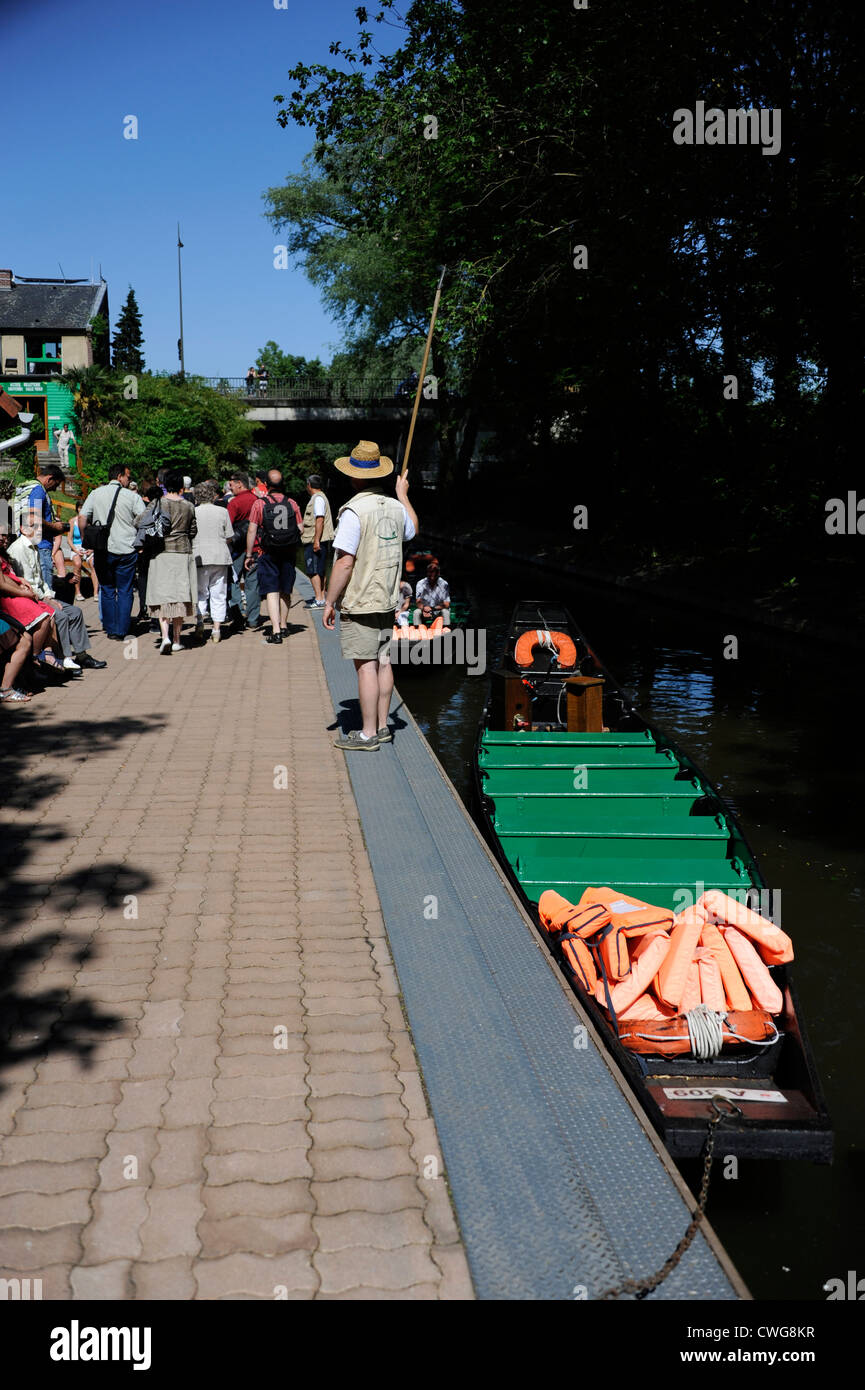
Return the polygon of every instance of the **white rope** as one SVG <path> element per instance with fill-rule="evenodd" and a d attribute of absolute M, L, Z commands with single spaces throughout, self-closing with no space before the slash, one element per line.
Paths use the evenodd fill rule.
<path fill-rule="evenodd" d="M 723 1045 L 724 1020 L 727 1014 L 714 1011 L 708 1005 L 701 1003 L 685 1014 L 691 1046 L 691 1053 L 699 1060 L 712 1059 L 720 1055 Z"/>
<path fill-rule="evenodd" d="M 710 1060 L 720 1055 L 724 1040 L 724 1028 L 741 1042 L 753 1047 L 772 1047 L 782 1034 L 772 1019 L 774 1036 L 767 1041 L 752 1039 L 738 1033 L 727 1020 L 728 1014 L 714 1011 L 703 1003 L 683 1015 L 687 1025 L 689 1042 L 692 1053 L 697 1060 Z M 634 1033 L 634 1036 L 649 1042 L 658 1040 L 656 1034 Z M 748 1061 L 727 1057 L 725 1063 L 730 1066 L 747 1065 Z M 663 1038 L 665 1042 L 686 1040 L 684 1034 L 675 1035 L 665 1034 Z"/>
<path fill-rule="evenodd" d="M 771 1039 L 765 1040 L 759 1040 L 751 1039 L 737 1033 L 735 1029 L 728 1023 L 726 1026 L 731 1035 L 751 1046 L 760 1047 L 771 1047 L 777 1042 L 781 1035 L 780 1031 L 774 1021 L 770 1019 L 774 1031 L 774 1035 Z"/>

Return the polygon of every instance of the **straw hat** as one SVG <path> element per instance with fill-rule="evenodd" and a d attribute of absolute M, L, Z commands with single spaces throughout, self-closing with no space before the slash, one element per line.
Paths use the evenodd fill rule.
<path fill-rule="evenodd" d="M 393 462 L 390 458 L 381 455 L 378 445 L 372 441 L 361 440 L 355 447 L 350 456 L 336 459 L 333 464 L 338 470 L 352 478 L 363 479 L 373 479 L 387 477 L 393 470 Z"/>

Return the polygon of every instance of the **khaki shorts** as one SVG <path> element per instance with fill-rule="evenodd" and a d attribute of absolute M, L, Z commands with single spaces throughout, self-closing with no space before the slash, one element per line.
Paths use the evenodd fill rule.
<path fill-rule="evenodd" d="M 389 659 L 386 653 L 391 639 L 394 620 L 393 612 L 352 615 L 340 614 L 340 635 L 341 651 L 344 658 L 357 661 L 380 659 L 385 660 Z"/>

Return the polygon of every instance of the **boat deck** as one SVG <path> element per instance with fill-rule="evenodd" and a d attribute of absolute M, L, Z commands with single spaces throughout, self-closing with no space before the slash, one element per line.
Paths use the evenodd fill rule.
<path fill-rule="evenodd" d="M 663 1264 L 684 1234 L 690 1215 L 687 1189 L 608 1059 L 411 716 L 395 696 L 395 741 L 369 757 L 347 755 L 347 763 L 406 1011 L 436 1125 L 477 1294 L 485 1299 L 592 1299 L 627 1279 L 649 1276 Z M 706 1227 L 651 1300 L 729 1300 L 749 1296 L 714 1234 Z M 315 624 L 337 720 L 346 728 L 358 723 L 354 667 L 340 656 L 338 635 Z"/>
<path fill-rule="evenodd" d="M 677 891 L 700 883 L 702 889 L 746 890 L 752 885 L 747 866 L 721 808 L 668 748 L 658 747 L 650 732 L 558 734 L 487 732 L 483 736 L 479 759 L 482 795 L 490 799 L 494 831 L 527 897 L 536 902 L 543 890 L 553 888 L 571 901 L 578 901 L 587 885 L 608 885 L 659 906 L 678 909 Z"/>

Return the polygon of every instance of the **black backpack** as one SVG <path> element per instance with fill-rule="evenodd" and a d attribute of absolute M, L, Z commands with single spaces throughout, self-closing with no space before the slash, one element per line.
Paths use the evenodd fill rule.
<path fill-rule="evenodd" d="M 283 495 L 283 501 L 277 501 L 271 493 L 264 500 L 263 509 L 261 543 L 266 552 L 288 552 L 294 550 L 300 542 L 301 536 L 294 509 L 289 498 Z"/>

